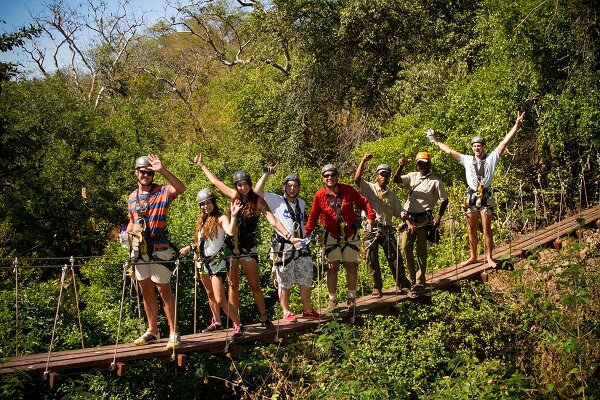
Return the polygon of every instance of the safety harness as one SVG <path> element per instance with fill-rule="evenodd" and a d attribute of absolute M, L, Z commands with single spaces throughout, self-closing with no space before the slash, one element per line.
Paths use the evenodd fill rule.
<path fill-rule="evenodd" d="M 170 261 L 177 256 L 175 256 L 170 260 L 159 260 L 154 250 L 154 242 L 157 240 L 165 240 L 173 250 L 175 254 L 179 254 L 179 250 L 177 246 L 170 241 L 170 234 L 167 228 L 166 228 L 154 236 L 151 235 L 150 225 L 147 213 L 149 206 L 148 200 L 152 194 L 157 185 L 152 183 L 149 189 L 147 198 L 140 200 L 139 193 L 139 189 L 136 189 L 135 210 L 138 216 L 137 222 L 141 231 L 138 237 L 138 242 L 137 255 L 135 255 L 133 261 L 144 260 L 143 256 L 146 256 L 151 260 L 163 265 L 173 271 L 175 266 L 173 263 L 162 263 L 159 261 Z M 133 256 L 135 253 L 135 248 L 132 254 Z"/>
<path fill-rule="evenodd" d="M 211 256 L 207 256 L 205 252 L 205 240 L 200 240 L 197 246 L 192 246 L 193 249 L 197 256 L 198 262 L 202 265 L 202 269 L 199 273 L 207 273 L 211 275 L 216 274 L 210 267 L 217 267 L 224 260 L 225 260 L 232 255 L 232 251 L 226 245 L 224 240 L 220 250 Z M 202 227 L 198 230 L 201 231 Z"/>
<path fill-rule="evenodd" d="M 473 168 L 476 174 L 478 185 L 476 190 L 474 190 L 468 185 L 465 195 L 463 206 L 463 211 L 465 211 L 469 208 L 474 208 L 479 209 L 488 206 L 488 199 L 491 195 L 492 191 L 491 187 L 484 188 L 485 172 L 485 166 L 487 155 L 486 153 L 479 164 L 474 156 L 473 159 Z"/>
<path fill-rule="evenodd" d="M 307 246 L 303 246 L 298 250 L 293 244 L 293 243 L 280 235 L 279 235 L 275 229 L 271 238 L 274 265 L 278 266 L 281 265 L 286 264 L 292 260 L 297 258 L 300 256 L 305 256 L 310 254 L 309 250 Z M 286 198 L 282 196 L 293 222 L 294 237 L 303 239 L 305 237 L 302 226 L 301 213 L 299 201 L 296 201 L 294 209 Z M 290 251 L 285 251 L 286 244 L 291 245 Z"/>
<path fill-rule="evenodd" d="M 352 226 L 348 229 L 355 230 L 349 241 L 346 238 L 346 230 L 347 224 L 344 220 L 341 211 L 342 200 L 341 193 L 334 199 L 332 195 L 328 193 L 327 195 L 329 204 L 335 212 L 338 224 L 338 234 L 337 243 L 329 246 L 325 249 L 325 253 L 327 256 L 330 252 L 339 247 L 342 254 L 347 247 L 359 251 L 359 247 L 353 243 L 357 235 L 356 226 Z M 326 243 L 329 235 L 329 231 L 325 231 L 324 238 L 324 243 Z"/>

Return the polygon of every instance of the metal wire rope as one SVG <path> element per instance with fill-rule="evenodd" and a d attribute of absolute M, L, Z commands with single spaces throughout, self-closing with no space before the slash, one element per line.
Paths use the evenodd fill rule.
<path fill-rule="evenodd" d="M 81 338 L 82 348 L 85 348 L 84 341 L 83 329 L 80 310 L 79 305 L 79 301 L 75 274 L 74 265 L 75 260 L 73 256 L 70 259 L 71 264 L 70 268 L 72 273 L 73 284 L 75 299 L 76 307 L 77 311 L 80 334 Z"/>
<path fill-rule="evenodd" d="M 15 258 L 14 261 L 15 284 L 15 356 L 18 356 L 19 338 L 19 323 L 18 300 L 18 258 Z"/>
<path fill-rule="evenodd" d="M 63 267 L 61 277 L 61 283 L 57 305 L 57 307 L 55 316 L 54 323 L 51 335 L 51 341 L 49 346 L 49 350 L 46 365 L 44 375 L 47 375 L 49 372 L 49 366 L 53 345 L 57 323 L 60 307 L 61 303 L 66 271 L 68 267 L 66 263 Z"/>
<path fill-rule="evenodd" d="M 180 340 L 181 339 L 176 337 L 179 335 L 177 326 L 178 324 L 177 316 L 178 304 L 178 294 L 179 272 L 179 266 L 180 264 L 178 256 L 175 261 L 175 268 L 172 274 L 175 275 L 175 293 L 174 316 L 174 322 L 175 332 L 173 332 L 174 336 L 173 338 L 174 342 L 174 347 L 173 345 L 171 360 L 175 359 L 176 350 L 177 346 L 175 340 L 176 339 Z M 171 331 L 170 333 L 169 341 L 171 339 Z"/>
<path fill-rule="evenodd" d="M 119 315 L 117 327 L 116 339 L 114 352 L 113 357 L 113 361 L 110 368 L 114 368 L 116 365 L 116 359 L 118 348 L 122 318 L 124 299 L 125 295 L 125 291 L 127 272 L 128 267 L 129 263 L 125 262 L 123 265 L 123 271 L 122 276 L 123 282 L 122 289 L 122 293 L 119 311 Z"/>

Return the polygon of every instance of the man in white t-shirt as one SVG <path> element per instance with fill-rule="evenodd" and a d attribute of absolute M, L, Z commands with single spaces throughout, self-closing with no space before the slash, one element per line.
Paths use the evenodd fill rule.
<path fill-rule="evenodd" d="M 300 294 L 303 306 L 302 318 L 322 318 L 323 316 L 315 311 L 311 305 L 311 290 L 313 275 L 313 263 L 307 246 L 295 246 L 279 231 L 275 229 L 271 241 L 271 256 L 274 261 L 280 299 L 285 321 L 296 322 L 296 317 L 290 310 L 289 304 L 291 287 L 297 282 L 300 287 Z M 283 195 L 276 194 L 264 191 L 264 186 L 268 177 L 276 172 L 275 167 L 268 167 L 253 189 L 255 193 L 264 198 L 273 214 L 289 232 L 293 232 L 295 238 L 304 238 L 304 221 L 306 202 L 298 197 L 300 186 L 300 178 L 295 174 L 290 174 L 285 177 L 282 184 Z"/>
<path fill-rule="evenodd" d="M 486 142 L 482 136 L 475 136 L 471 141 L 473 156 L 461 154 L 454 150 L 444 143 L 437 141 L 432 134 L 430 140 L 446 153 L 450 155 L 465 168 L 466 178 L 468 187 L 465 199 L 465 209 L 468 225 L 470 248 L 470 258 L 464 262 L 460 265 L 465 266 L 476 262 L 478 258 L 477 254 L 478 238 L 477 232 L 479 220 L 481 216 L 485 247 L 485 256 L 490 267 L 495 269 L 498 265 L 492 257 L 493 245 L 493 237 L 491 229 L 492 214 L 495 203 L 490 189 L 495 172 L 496 165 L 501 155 L 523 122 L 525 114 L 517 111 L 517 117 L 514 125 L 501 142 L 490 154 L 485 153 Z"/>

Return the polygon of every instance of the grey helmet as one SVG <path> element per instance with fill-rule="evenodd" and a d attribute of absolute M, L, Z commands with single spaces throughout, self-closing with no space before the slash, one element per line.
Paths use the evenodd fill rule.
<path fill-rule="evenodd" d="M 235 184 L 240 181 L 245 180 L 251 185 L 251 179 L 249 174 L 244 170 L 237 170 L 233 175 L 233 180 L 234 184 Z"/>
<path fill-rule="evenodd" d="M 391 173 L 391 168 L 386 164 L 379 164 L 376 169 L 375 173 L 377 174 L 381 171 L 387 171 L 390 175 Z"/>
<path fill-rule="evenodd" d="M 151 167 L 151 165 L 149 161 L 147 156 L 141 156 L 137 158 L 135 162 L 135 168 L 136 170 L 143 167 Z"/>
<path fill-rule="evenodd" d="M 479 143 L 483 145 L 485 145 L 486 144 L 485 139 L 481 136 L 476 136 L 471 139 L 471 145 L 476 144 L 474 143 Z"/>
<path fill-rule="evenodd" d="M 325 172 L 331 171 L 335 173 L 336 174 L 338 174 L 337 168 L 332 164 L 327 164 L 322 168 L 321 173 L 322 175 L 326 173 Z"/>
<path fill-rule="evenodd" d="M 211 189 L 205 188 L 201 190 L 200 190 L 197 195 L 197 200 L 198 204 L 200 204 L 207 200 L 211 199 L 215 199 L 215 195 L 213 191 Z"/>
<path fill-rule="evenodd" d="M 299 186 L 300 184 L 300 180 L 297 174 L 289 174 L 284 178 L 283 182 L 283 186 L 284 186 L 290 181 L 294 181 L 298 183 Z"/>

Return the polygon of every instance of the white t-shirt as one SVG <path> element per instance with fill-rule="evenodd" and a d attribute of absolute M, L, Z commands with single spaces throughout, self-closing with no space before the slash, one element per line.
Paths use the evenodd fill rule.
<path fill-rule="evenodd" d="M 466 179 L 468 186 L 472 189 L 476 191 L 478 188 L 479 181 L 477 175 L 477 171 L 473 162 L 474 156 L 468 155 L 460 154 L 460 162 L 465 169 Z M 496 148 L 491 153 L 487 154 L 485 159 L 484 174 L 482 183 L 484 188 L 490 187 L 495 173 L 496 165 L 500 157 Z M 481 161 L 476 161 L 477 168 L 481 168 Z"/>
<path fill-rule="evenodd" d="M 210 257 L 214 255 L 222 249 L 222 246 L 225 239 L 225 231 L 221 226 L 217 226 L 217 236 L 212 238 L 208 238 L 204 243 L 204 254 L 206 257 Z M 198 235 L 198 244 L 201 240 L 201 233 L 199 230 Z"/>
<path fill-rule="evenodd" d="M 294 232 L 294 221 L 289 211 L 283 196 L 265 191 L 264 194 L 264 199 L 267 203 L 271 211 L 274 215 L 289 232 Z M 305 208 L 306 204 L 304 200 L 300 198 L 295 198 L 300 208 L 300 220 L 302 231 L 304 233 L 304 226 Z M 296 212 L 296 203 L 289 202 L 291 208 L 294 213 Z M 278 234 L 285 237 L 285 234 L 277 230 Z M 294 233 L 296 237 L 298 237 L 297 233 Z"/>

